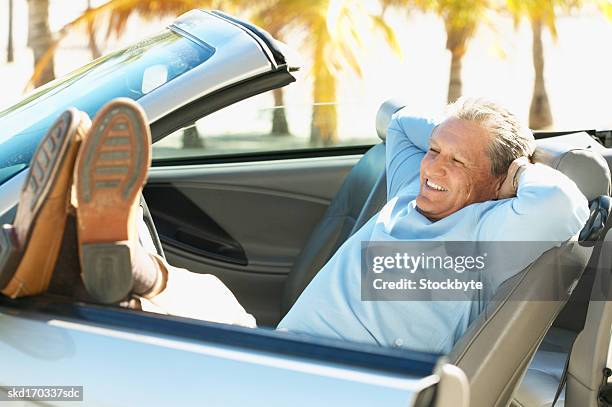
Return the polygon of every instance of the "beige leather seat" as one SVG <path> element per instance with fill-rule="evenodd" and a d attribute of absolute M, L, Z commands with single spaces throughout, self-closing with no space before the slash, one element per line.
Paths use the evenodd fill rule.
<path fill-rule="evenodd" d="M 567 383 L 555 406 L 576 407 L 597 407 L 597 394 L 603 378 L 603 370 L 607 365 L 612 325 L 612 301 L 608 301 L 612 294 L 612 285 L 610 279 L 612 275 L 612 230 L 606 234 L 594 272 L 595 276 L 584 327 L 578 335 L 571 330 L 554 327 L 548 333 L 535 355 L 514 397 L 513 406 L 522 407 L 547 407 L 551 406 L 562 376 L 568 355 L 571 349 L 571 356 L 568 368 Z"/>
<path fill-rule="evenodd" d="M 529 365 L 524 377 L 513 397 L 512 405 L 519 407 L 542 407 L 551 405 L 562 377 L 568 353 L 576 336 L 575 332 L 561 328 L 552 327 L 544 338 L 533 359 Z M 562 406 L 565 399 L 565 393 L 563 390 L 557 402 L 557 406 Z"/>
<path fill-rule="evenodd" d="M 598 266 L 597 273 L 587 314 L 584 328 L 575 341 L 570 358 L 565 399 L 565 407 L 596 407 L 598 390 L 603 378 L 603 368 L 612 366 L 608 363 L 611 356 L 609 352 L 612 326 L 612 300 L 612 285 L 610 280 L 612 271 L 612 231 L 609 231 L 605 237 Z"/>

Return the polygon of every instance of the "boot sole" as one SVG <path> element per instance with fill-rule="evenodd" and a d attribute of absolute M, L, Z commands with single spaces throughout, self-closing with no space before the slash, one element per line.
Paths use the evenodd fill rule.
<path fill-rule="evenodd" d="M 18 208 L 18 212 L 26 210 L 30 213 L 25 217 L 30 223 L 19 225 L 20 228 L 25 228 L 27 232 L 23 241 L 19 241 L 17 227 L 12 225 L 4 225 L 0 231 L 0 286 L 2 293 L 13 298 L 22 295 L 36 294 L 45 290 L 48 285 L 51 273 L 57 259 L 58 252 L 66 216 L 66 210 L 70 180 L 65 181 L 65 185 L 58 185 L 58 181 L 66 165 L 73 166 L 77 148 L 71 148 L 71 142 L 78 143 L 76 136 L 81 123 L 78 118 L 80 114 L 76 109 L 69 109 L 55 122 L 39 144 L 32 157 L 26 179 L 22 188 L 22 194 L 29 189 L 32 197 L 29 201 L 18 203 L 29 206 Z M 55 219 L 57 226 L 43 232 L 48 236 L 36 236 L 49 242 L 48 253 L 31 253 L 35 256 L 47 256 L 42 264 L 30 258 L 26 265 L 25 254 L 33 237 L 37 233 L 38 219 L 46 204 L 52 205 L 49 201 L 50 195 L 59 188 L 65 188 L 59 191 L 59 196 L 65 199 L 65 206 Z M 31 277 L 32 271 L 40 272 L 41 280 L 36 288 L 24 287 L 24 281 L 10 283 L 15 276 L 20 280 L 26 280 L 18 277 L 23 273 Z M 26 270 L 22 268 L 40 267 L 44 270 Z"/>
<path fill-rule="evenodd" d="M 91 131 L 81 150 L 75 169 L 75 179 L 77 204 L 78 235 L 82 276 L 84 284 L 89 294 L 97 301 L 104 303 L 116 303 L 125 299 L 133 288 L 132 264 L 129 242 L 133 238 L 134 208 L 145 180 L 151 157 L 151 137 L 144 113 L 136 103 L 128 99 L 118 99 L 103 107 L 94 120 Z"/>

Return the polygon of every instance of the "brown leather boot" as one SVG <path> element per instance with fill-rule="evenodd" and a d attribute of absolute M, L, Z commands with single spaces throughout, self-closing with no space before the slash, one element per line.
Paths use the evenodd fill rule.
<path fill-rule="evenodd" d="M 72 108 L 63 113 L 43 138 L 33 155 L 21 193 L 15 219 L 12 225 L 4 225 L 0 233 L 0 288 L 2 293 L 13 298 L 42 293 L 47 289 L 53 273 L 61 243 L 67 215 L 75 160 L 79 147 L 91 124 L 88 116 L 84 113 Z"/>
<path fill-rule="evenodd" d="M 78 155 L 75 171 L 77 229 L 82 278 L 88 293 L 96 300 L 103 303 L 117 303 L 127 298 L 133 287 L 132 256 L 138 241 L 136 217 L 139 213 L 139 195 L 145 182 L 151 158 L 151 136 L 145 113 L 139 105 L 130 99 L 121 98 L 113 101 L 103 107 L 95 117 L 91 130 Z"/>

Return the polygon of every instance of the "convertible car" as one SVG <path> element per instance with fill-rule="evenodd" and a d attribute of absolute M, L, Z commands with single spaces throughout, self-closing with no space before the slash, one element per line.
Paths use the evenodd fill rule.
<path fill-rule="evenodd" d="M 593 281 L 608 281 L 612 266 L 612 252 L 606 250 L 610 187 L 611 132 L 591 130 L 537 134 L 539 159 L 572 177 L 591 202 L 592 217 L 575 242 L 550 251 L 505 284 L 449 355 L 436 355 L 403 348 L 383 348 L 320 338 L 309 338 L 273 329 L 317 272 L 345 240 L 384 205 L 386 197 L 384 139 L 391 115 L 405 105 L 395 99 L 384 103 L 372 121 L 369 138 L 358 138 L 341 147 L 313 148 L 305 140 L 245 126 L 246 117 L 272 118 L 277 110 L 255 112 L 248 102 L 295 82 L 299 67 L 285 46 L 257 27 L 217 11 L 194 10 L 180 17 L 163 32 L 100 59 L 33 92 L 21 102 L 0 113 L 0 223 L 12 222 L 27 166 L 39 139 L 63 109 L 73 105 L 93 116 L 102 105 L 116 97 L 129 97 L 141 104 L 149 117 L 154 143 L 153 165 L 143 194 L 148 208 L 145 213 L 153 247 L 173 265 L 218 276 L 257 319 L 261 328 L 249 329 L 90 303 L 52 285 L 49 293 L 31 298 L 11 299 L 0 295 L 0 401 L 9 399 L 13 386 L 82 386 L 82 402 L 53 399 L 23 400 L 21 405 L 152 406 L 407 406 L 548 406 L 553 403 L 573 407 L 594 406 L 608 401 L 608 352 L 612 314 L 607 294 L 610 287 Z M 541 295 L 553 282 L 567 295 L 542 302 Z M 561 255 L 573 267 L 554 267 Z"/>

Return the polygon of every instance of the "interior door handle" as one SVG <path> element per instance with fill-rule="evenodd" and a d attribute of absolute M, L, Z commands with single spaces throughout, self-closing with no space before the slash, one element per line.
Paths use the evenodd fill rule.
<path fill-rule="evenodd" d="M 160 233 L 160 240 L 166 244 L 170 245 L 197 255 L 221 261 L 245 266 L 248 265 L 248 260 L 241 246 L 234 241 L 226 239 L 222 237 L 197 234 L 187 230 L 179 229 L 174 232 L 174 236 L 167 236 Z"/>

